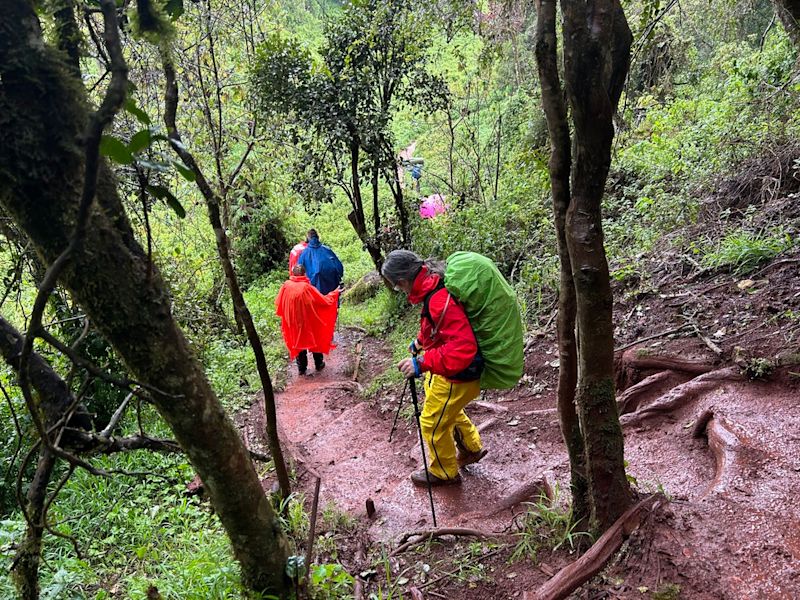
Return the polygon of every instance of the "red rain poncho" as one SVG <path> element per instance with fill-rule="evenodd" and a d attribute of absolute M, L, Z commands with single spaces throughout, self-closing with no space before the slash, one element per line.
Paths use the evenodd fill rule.
<path fill-rule="evenodd" d="M 332 342 L 338 307 L 338 289 L 324 295 L 311 285 L 308 277 L 292 275 L 282 286 L 275 301 L 276 313 L 281 319 L 281 327 L 285 343 L 289 351 L 290 359 L 294 359 L 301 350 L 306 350 L 326 354 L 335 346 Z"/>

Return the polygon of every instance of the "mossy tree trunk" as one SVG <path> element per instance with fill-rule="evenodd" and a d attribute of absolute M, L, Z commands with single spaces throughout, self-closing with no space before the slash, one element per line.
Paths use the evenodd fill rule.
<path fill-rule="evenodd" d="M 575 392 L 577 381 L 577 350 L 575 333 L 576 301 L 570 258 L 566 238 L 566 217 L 570 202 L 570 188 L 571 144 L 566 104 L 558 72 L 556 26 L 556 0 L 542 0 L 538 5 L 536 55 L 540 81 L 543 107 L 547 117 L 548 132 L 552 143 L 552 150 L 548 165 L 550 177 L 560 270 L 557 325 L 559 352 L 558 410 L 562 433 L 570 460 L 573 513 L 582 523 L 582 527 L 588 526 L 589 506 L 583 440 L 575 404 Z"/>
<path fill-rule="evenodd" d="M 288 550 L 286 540 L 237 431 L 225 413 L 171 313 L 170 300 L 165 284 L 134 236 L 120 200 L 113 175 L 103 163 L 98 176 L 96 194 L 83 241 L 66 266 L 60 279 L 140 382 L 151 387 L 154 402 L 205 483 L 214 506 L 230 538 L 235 557 L 240 562 L 246 586 L 283 597 L 288 589 L 284 568 Z M 82 142 L 89 111 L 81 82 L 73 76 L 59 52 L 44 43 L 32 2 L 24 0 L 0 0 L 0 205 L 27 234 L 45 264 L 51 264 L 67 246 L 74 232 L 82 188 L 85 158 Z"/>
<path fill-rule="evenodd" d="M 601 202 L 609 167 L 614 130 L 612 122 L 628 69 L 632 36 L 618 0 L 593 0 L 577 3 L 562 0 L 565 96 L 562 92 L 558 70 L 555 25 L 556 4 L 550 0 L 540 0 L 538 14 L 537 60 L 542 81 L 542 93 L 552 146 L 550 168 L 562 271 L 559 324 L 559 342 L 562 355 L 559 400 L 563 426 L 573 472 L 573 492 L 577 493 L 576 516 L 580 519 L 588 517 L 590 529 L 599 533 L 608 528 L 630 505 L 631 495 L 624 468 L 623 439 L 615 399 L 613 371 L 613 345 L 612 298 L 607 261 L 604 248 L 601 215 Z M 576 439 L 575 424 L 569 400 L 569 389 L 575 390 L 575 402 L 583 449 L 582 455 L 575 455 L 581 444 Z M 576 353 L 570 319 L 573 292 L 575 301 Z M 570 141 L 567 115 L 567 105 L 571 112 L 574 135 Z M 581 498 L 584 475 L 587 504 Z M 577 354 L 577 379 L 573 376 Z"/>
<path fill-rule="evenodd" d="M 772 0 L 772 2 L 776 15 L 781 22 L 787 34 L 796 48 L 800 51 L 800 0 Z M 800 56 L 797 60 L 800 61 Z"/>

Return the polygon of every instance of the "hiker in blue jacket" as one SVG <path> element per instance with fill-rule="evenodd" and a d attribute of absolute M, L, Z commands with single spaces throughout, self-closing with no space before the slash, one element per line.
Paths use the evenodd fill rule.
<path fill-rule="evenodd" d="M 302 265 L 311 284 L 324 295 L 329 293 L 340 286 L 343 276 L 343 265 L 334 252 L 327 246 L 321 243 L 318 234 L 315 229 L 310 229 L 307 233 L 308 246 L 299 257 L 297 264 Z"/>

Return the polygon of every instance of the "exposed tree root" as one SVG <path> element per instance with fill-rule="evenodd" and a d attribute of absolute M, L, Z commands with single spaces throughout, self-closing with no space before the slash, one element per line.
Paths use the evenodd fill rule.
<path fill-rule="evenodd" d="M 360 366 L 362 358 L 362 353 L 363 345 L 362 341 L 358 341 L 356 345 L 355 350 L 355 363 L 351 380 L 357 382 L 359 373 Z"/>
<path fill-rule="evenodd" d="M 412 600 L 424 600 L 424 594 L 418 588 L 414 587 L 410 587 L 409 592 L 411 595 Z"/>
<path fill-rule="evenodd" d="M 348 392 L 360 394 L 363 390 L 363 387 L 357 381 L 351 381 L 343 380 L 337 382 L 326 385 L 320 386 L 317 390 L 343 390 Z"/>
<path fill-rule="evenodd" d="M 634 348 L 617 355 L 615 360 L 616 382 L 617 390 L 624 390 L 639 382 L 643 371 L 662 371 L 666 370 L 693 375 L 699 375 L 713 371 L 716 367 L 705 362 L 689 361 L 663 356 L 639 356 L 640 349 Z"/>
<path fill-rule="evenodd" d="M 524 502 L 537 499 L 544 496 L 551 500 L 553 499 L 554 495 L 553 491 L 546 477 L 542 476 L 540 480 L 528 482 L 517 487 L 509 494 L 492 507 L 486 510 L 474 511 L 463 514 L 459 517 L 459 523 L 465 523 L 477 519 L 483 519 L 494 516 L 501 512 L 512 508 Z"/>
<path fill-rule="evenodd" d="M 363 570 L 366 565 L 367 555 L 367 543 L 363 537 L 359 537 L 355 555 L 355 564 L 351 570 L 354 574 L 354 600 L 364 600 L 364 582 L 359 575 Z"/>
<path fill-rule="evenodd" d="M 608 561 L 620 547 L 625 539 L 640 526 L 642 518 L 642 513 L 648 510 L 655 503 L 664 499 L 661 494 L 654 494 L 638 503 L 627 511 L 592 545 L 590 549 L 577 560 L 560 571 L 535 592 L 525 592 L 522 600 L 557 600 L 565 598 L 580 586 L 602 570 Z"/>
<path fill-rule="evenodd" d="M 487 410 L 496 413 L 506 413 L 509 409 L 505 407 L 498 404 L 481 401 L 474 401 L 469 404 L 470 408 L 477 408 Z"/>
<path fill-rule="evenodd" d="M 481 433 L 495 425 L 498 421 L 496 417 L 491 417 L 482 423 L 477 426 L 478 431 Z"/>
<path fill-rule="evenodd" d="M 541 480 L 526 483 L 516 488 L 507 496 L 498 503 L 489 511 L 482 514 L 486 517 L 495 515 L 501 512 L 531 499 L 537 499 L 543 495 L 552 501 L 554 495 L 553 491 L 546 477 L 542 476 Z"/>
<path fill-rule="evenodd" d="M 476 537 L 480 539 L 485 539 L 493 536 L 489 533 L 474 529 L 462 528 L 439 528 L 439 529 L 416 531 L 407 533 L 401 536 L 399 540 L 400 544 L 390 555 L 395 556 L 414 546 L 429 540 L 445 536 L 470 537 Z"/>
<path fill-rule="evenodd" d="M 714 416 L 713 407 L 712 408 L 704 411 L 695 421 L 692 432 L 692 438 L 700 438 L 704 436 L 709 422 Z"/>
<path fill-rule="evenodd" d="M 631 387 L 627 388 L 617 399 L 620 415 L 631 413 L 636 411 L 644 396 L 652 393 L 655 388 L 663 387 L 667 381 L 675 378 L 675 373 L 670 370 L 659 372 L 644 379 Z"/>
<path fill-rule="evenodd" d="M 649 418 L 661 414 L 674 411 L 684 406 L 693 400 L 699 395 L 719 386 L 721 382 L 741 380 L 738 367 L 728 367 L 701 375 L 681 385 L 675 387 L 667 393 L 663 395 L 655 402 L 638 410 L 633 413 L 624 415 L 620 420 L 623 426 L 637 425 Z"/>
<path fill-rule="evenodd" d="M 715 471 L 713 479 L 705 491 L 700 496 L 700 500 L 715 491 L 723 491 L 725 487 L 725 480 L 729 478 L 731 467 L 746 444 L 726 420 L 720 416 L 711 413 L 705 428 L 709 446 L 715 459 Z"/>

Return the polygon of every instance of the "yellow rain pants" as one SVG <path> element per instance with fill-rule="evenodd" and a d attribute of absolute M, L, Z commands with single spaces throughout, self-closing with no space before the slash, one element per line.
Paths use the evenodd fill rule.
<path fill-rule="evenodd" d="M 458 468 L 454 438 L 454 429 L 458 429 L 463 446 L 470 452 L 478 452 L 482 447 L 479 432 L 464 412 L 464 407 L 480 394 L 480 381 L 462 382 L 451 382 L 439 375 L 427 373 L 424 379 L 425 400 L 420 419 L 421 430 L 429 451 L 429 472 L 440 479 L 452 479 L 458 474 Z"/>

